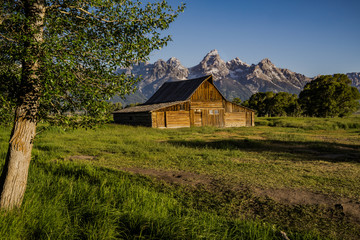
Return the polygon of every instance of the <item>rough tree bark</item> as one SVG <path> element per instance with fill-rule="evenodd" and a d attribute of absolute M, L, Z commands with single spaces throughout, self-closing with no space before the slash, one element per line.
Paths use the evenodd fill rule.
<path fill-rule="evenodd" d="M 43 41 L 43 29 L 45 13 L 45 0 L 26 0 L 24 3 L 26 17 L 29 21 L 25 28 L 24 52 L 22 66 L 21 87 L 15 116 L 13 129 L 10 137 L 8 153 L 6 159 L 4 168 L 0 178 L 0 208 L 6 210 L 10 210 L 14 208 L 20 207 L 25 193 L 33 143 L 36 133 L 37 115 L 40 96 L 39 71 L 40 64 L 39 60 L 41 52 L 40 46 Z"/>

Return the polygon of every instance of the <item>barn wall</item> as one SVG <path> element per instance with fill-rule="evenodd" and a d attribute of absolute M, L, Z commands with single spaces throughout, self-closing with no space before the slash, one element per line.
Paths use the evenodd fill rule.
<path fill-rule="evenodd" d="M 227 101 L 225 105 L 226 112 L 240 112 L 251 111 L 242 106 L 240 106 L 231 102 L 229 102 Z"/>
<path fill-rule="evenodd" d="M 244 112 L 227 112 L 229 113 L 225 113 L 225 127 L 239 127 L 246 126 L 246 113 Z"/>
<path fill-rule="evenodd" d="M 254 122 L 254 118 L 255 116 L 254 112 L 244 107 L 230 102 L 226 102 L 225 107 L 226 111 L 225 118 L 225 126 L 228 127 L 250 126 L 255 126 Z"/>
<path fill-rule="evenodd" d="M 130 125 L 137 126 L 146 126 L 151 127 L 152 125 L 151 113 L 147 112 L 142 112 L 138 113 L 117 113 L 113 114 L 114 122 L 120 124 Z"/>

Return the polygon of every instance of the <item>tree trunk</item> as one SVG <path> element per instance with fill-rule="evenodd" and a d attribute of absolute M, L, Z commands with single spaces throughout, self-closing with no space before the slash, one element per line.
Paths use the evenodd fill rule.
<path fill-rule="evenodd" d="M 44 0 L 28 0 L 23 2 L 25 14 L 28 23 L 24 26 L 24 32 L 25 40 L 23 44 L 24 48 L 23 54 L 21 83 L 21 87 L 16 111 L 14 120 L 14 124 L 9 143 L 8 152 L 3 170 L 0 179 L 0 209 L 10 210 L 16 207 L 20 207 L 23 199 L 27 183 L 28 171 L 31 158 L 31 153 L 36 132 L 37 117 L 40 95 L 40 75 L 39 71 L 40 67 L 41 45 L 43 41 L 43 28 L 46 8 Z"/>
<path fill-rule="evenodd" d="M 15 207 L 20 207 L 23 199 L 27 183 L 28 171 L 31 158 L 31 153 L 36 130 L 36 122 L 18 116 L 25 115 L 21 113 L 21 107 L 16 110 L 17 119 L 14 124 L 11 139 L 10 139 L 8 152 L 5 164 L 0 180 L 0 189 L 1 193 L 0 200 L 0 208 L 7 210 L 11 210 Z"/>

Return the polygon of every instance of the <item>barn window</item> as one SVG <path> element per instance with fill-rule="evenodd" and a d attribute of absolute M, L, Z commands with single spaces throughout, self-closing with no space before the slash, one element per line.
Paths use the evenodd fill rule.
<path fill-rule="evenodd" d="M 209 109 L 209 115 L 219 115 L 219 110 L 217 109 L 213 110 L 212 108 L 210 111 Z"/>

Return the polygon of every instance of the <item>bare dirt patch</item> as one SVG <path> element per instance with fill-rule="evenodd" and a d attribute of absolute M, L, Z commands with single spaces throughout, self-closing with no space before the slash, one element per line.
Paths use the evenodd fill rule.
<path fill-rule="evenodd" d="M 202 186 L 205 186 L 209 191 L 221 194 L 233 192 L 233 195 L 237 195 L 236 192 L 243 191 L 250 191 L 255 197 L 268 198 L 278 203 L 289 206 L 300 205 L 307 205 L 320 206 L 340 212 L 351 219 L 355 223 L 360 224 L 360 201 L 344 198 L 335 198 L 331 196 L 320 193 L 310 192 L 312 191 L 289 189 L 271 189 L 249 188 L 239 183 L 233 182 L 229 183 L 222 180 L 215 179 L 210 176 L 193 173 L 182 171 L 171 171 L 151 169 L 135 168 L 126 168 L 121 170 L 133 173 L 152 177 L 156 179 L 164 181 L 171 184 L 177 184 L 191 186 L 195 188 Z"/>
<path fill-rule="evenodd" d="M 356 222 L 360 224 L 360 201 L 355 201 L 350 199 L 344 198 L 336 198 L 320 193 L 316 193 L 308 191 L 303 190 L 287 189 L 262 189 L 256 188 L 254 190 L 255 194 L 259 196 L 268 197 L 280 203 L 290 205 L 322 205 L 328 208 L 334 208 L 337 210 L 343 211 L 344 214 L 349 216 L 355 220 Z"/>

